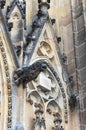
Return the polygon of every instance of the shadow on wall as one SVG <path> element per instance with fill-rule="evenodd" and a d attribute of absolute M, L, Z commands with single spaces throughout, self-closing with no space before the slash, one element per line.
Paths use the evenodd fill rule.
<path fill-rule="evenodd" d="M 14 126 L 13 130 L 24 130 L 24 129 L 23 125 L 19 122 L 16 122 L 15 126 Z"/>

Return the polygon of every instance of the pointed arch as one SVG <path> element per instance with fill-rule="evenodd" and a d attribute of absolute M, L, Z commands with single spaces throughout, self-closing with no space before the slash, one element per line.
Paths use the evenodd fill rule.
<path fill-rule="evenodd" d="M 34 103 L 35 107 L 42 107 L 40 108 L 44 109 L 44 102 L 41 96 L 37 91 L 38 90 L 33 90 L 29 92 L 27 96 L 27 100 L 31 103 L 33 104 L 34 101 L 35 105 Z M 36 105 L 36 103 L 37 103 L 37 104 Z"/>
<path fill-rule="evenodd" d="M 49 59 L 41 57 L 39 58 L 34 58 L 36 59 L 29 63 L 31 64 L 37 61 L 40 61 L 47 64 L 48 68 L 50 69 L 54 76 L 58 84 L 61 91 L 63 100 L 64 110 L 64 115 L 65 123 L 68 123 L 68 113 L 69 109 L 68 102 L 68 95 L 66 90 L 66 86 L 60 78 L 58 72 L 56 71 L 55 70 L 50 61 L 49 60 Z M 65 86 L 65 87 L 64 88 L 64 86 Z"/>
<path fill-rule="evenodd" d="M 61 116 L 62 112 L 61 109 L 57 102 L 53 99 L 51 99 L 51 100 L 47 102 L 46 109 L 46 110 L 50 115 L 52 113 L 53 115 L 55 111 L 55 113 L 60 113 Z"/>

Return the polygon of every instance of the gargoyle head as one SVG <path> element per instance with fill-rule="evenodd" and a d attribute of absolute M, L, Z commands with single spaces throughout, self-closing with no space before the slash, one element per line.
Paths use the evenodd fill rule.
<path fill-rule="evenodd" d="M 27 83 L 31 81 L 36 79 L 40 73 L 41 72 L 47 69 L 47 64 L 39 61 L 34 63 L 28 67 L 26 67 L 18 68 L 14 73 L 14 81 L 16 85 L 18 85 L 22 83 Z"/>

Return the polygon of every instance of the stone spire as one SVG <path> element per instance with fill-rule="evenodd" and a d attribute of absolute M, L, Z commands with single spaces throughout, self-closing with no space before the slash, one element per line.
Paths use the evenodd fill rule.
<path fill-rule="evenodd" d="M 38 0 L 39 5 L 39 9 L 44 12 L 46 13 L 50 7 L 50 0 Z"/>

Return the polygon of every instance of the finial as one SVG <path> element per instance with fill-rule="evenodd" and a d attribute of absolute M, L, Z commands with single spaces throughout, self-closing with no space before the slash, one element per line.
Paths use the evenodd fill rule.
<path fill-rule="evenodd" d="M 38 0 L 39 5 L 39 9 L 44 12 L 46 13 L 47 11 L 50 7 L 50 0 Z"/>

